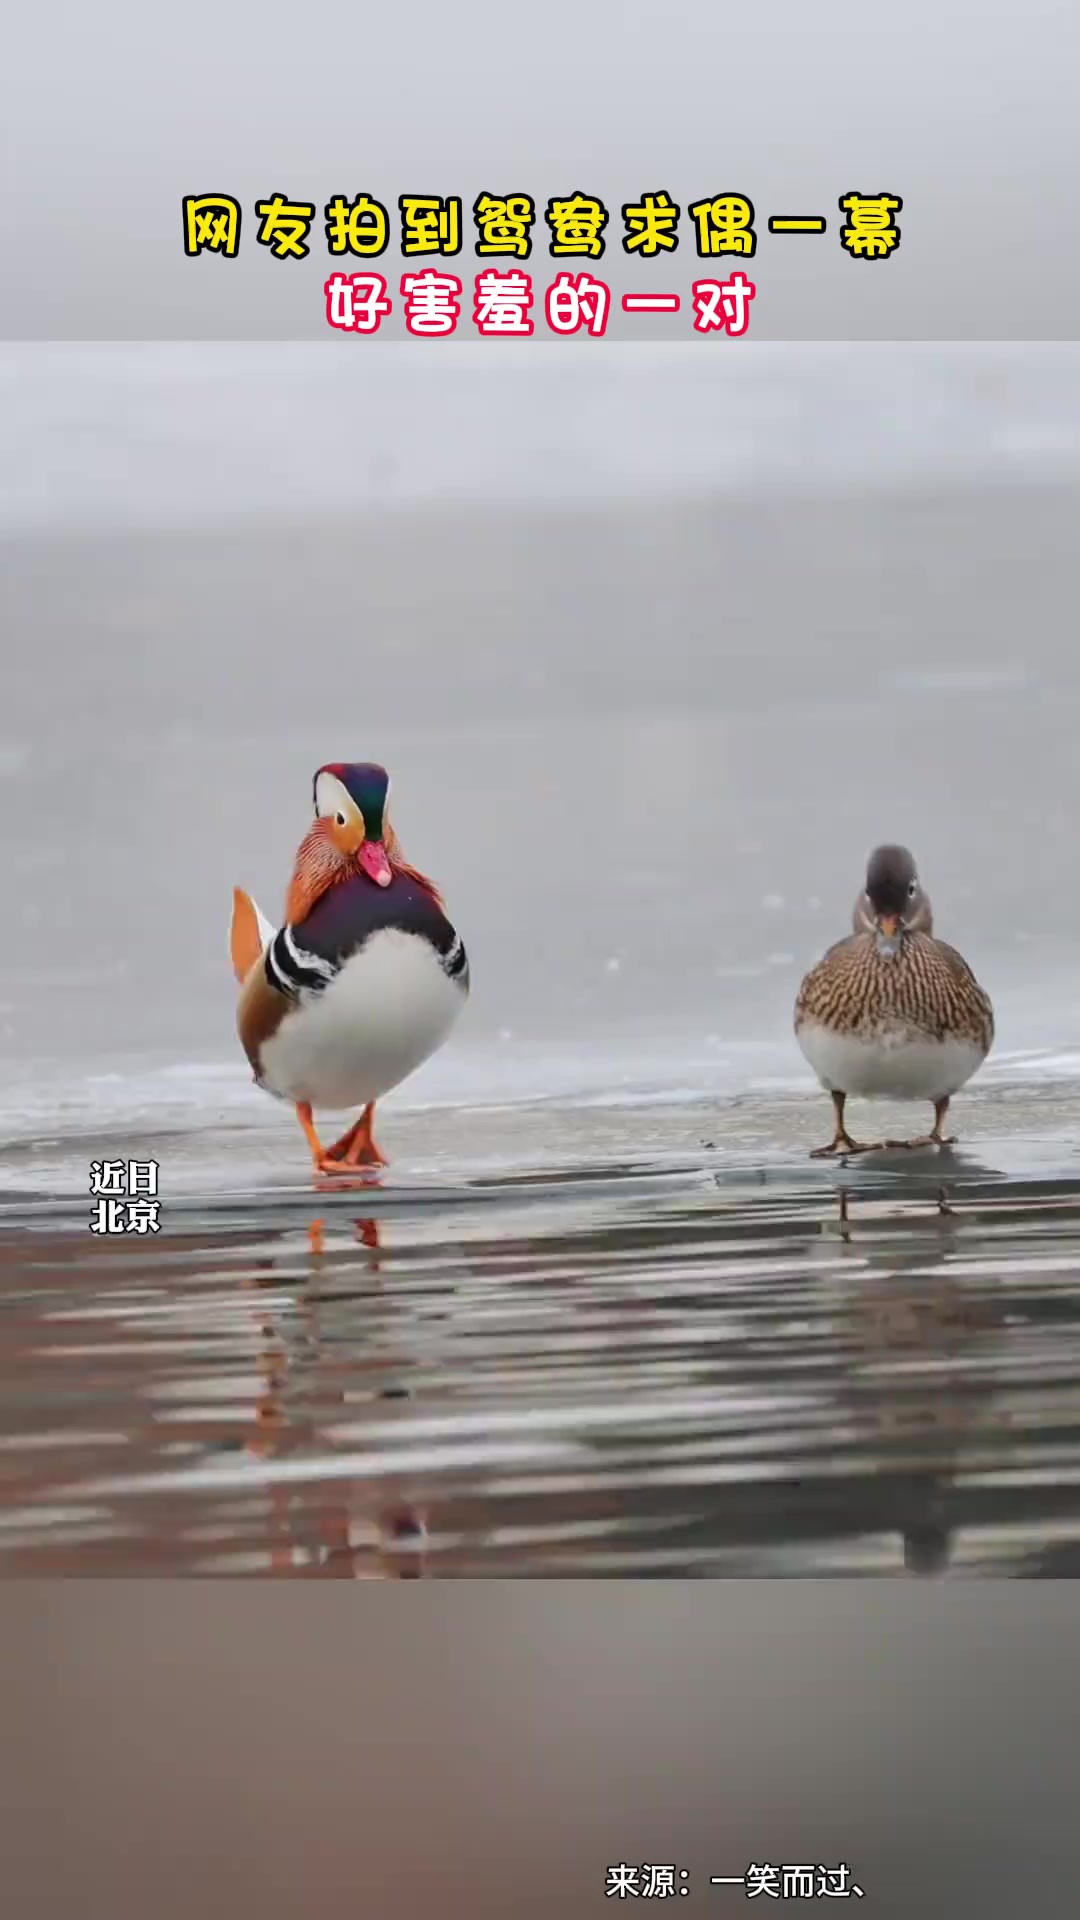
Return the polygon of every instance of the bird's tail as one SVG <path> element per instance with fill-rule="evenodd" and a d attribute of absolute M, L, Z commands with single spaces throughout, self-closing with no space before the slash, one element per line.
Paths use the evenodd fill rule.
<path fill-rule="evenodd" d="M 235 887 L 229 941 L 230 958 L 236 979 L 241 984 L 262 955 L 273 936 L 273 929 L 261 913 L 253 899 L 241 889 Z"/>

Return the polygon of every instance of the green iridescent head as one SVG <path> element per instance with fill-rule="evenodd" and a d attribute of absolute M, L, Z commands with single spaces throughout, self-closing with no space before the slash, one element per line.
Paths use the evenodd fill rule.
<path fill-rule="evenodd" d="M 385 768 L 373 763 L 326 763 L 314 775 L 313 793 L 316 816 L 326 822 L 326 831 L 341 853 L 355 860 L 362 871 L 378 885 L 389 885 L 393 875 L 384 845 L 389 778 Z"/>

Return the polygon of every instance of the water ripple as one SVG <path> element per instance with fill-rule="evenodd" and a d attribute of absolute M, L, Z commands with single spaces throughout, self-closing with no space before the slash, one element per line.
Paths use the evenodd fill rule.
<path fill-rule="evenodd" d="M 1046 1574 L 1080 1571 L 1080 1186 L 1072 1178 L 949 1160 L 940 1171 L 882 1166 L 824 1175 L 797 1162 L 741 1167 L 699 1154 L 429 1186 L 317 1195 L 298 1189 L 190 1195 L 171 1208 L 160 1241 L 97 1243 L 85 1231 L 85 1207 L 15 1195 L 0 1216 L 0 1572 L 318 1577 L 723 1575 Z"/>

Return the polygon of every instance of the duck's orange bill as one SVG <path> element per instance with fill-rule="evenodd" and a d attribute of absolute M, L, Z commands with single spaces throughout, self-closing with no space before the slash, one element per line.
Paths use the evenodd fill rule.
<path fill-rule="evenodd" d="M 886 938 L 891 939 L 896 938 L 899 928 L 899 916 L 892 914 L 879 916 L 877 924 L 879 930 Z"/>
<path fill-rule="evenodd" d="M 380 841 L 365 841 L 360 846 L 357 857 L 361 869 L 377 884 L 384 887 L 390 884 L 392 877 L 392 872 L 384 844 Z"/>

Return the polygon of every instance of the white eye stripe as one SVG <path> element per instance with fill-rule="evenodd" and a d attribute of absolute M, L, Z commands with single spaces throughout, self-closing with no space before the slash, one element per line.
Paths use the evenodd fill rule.
<path fill-rule="evenodd" d="M 345 821 L 356 814 L 356 807 L 343 783 L 333 774 L 324 770 L 317 775 L 315 787 L 315 804 L 317 816 L 324 817 L 338 815 L 343 816 Z"/>

